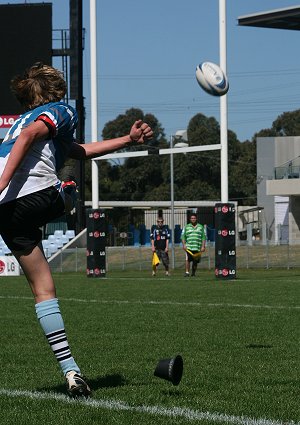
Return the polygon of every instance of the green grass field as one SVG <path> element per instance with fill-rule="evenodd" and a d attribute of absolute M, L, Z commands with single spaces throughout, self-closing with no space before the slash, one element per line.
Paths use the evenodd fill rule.
<path fill-rule="evenodd" d="M 238 271 L 238 279 L 230 281 L 217 280 L 212 272 L 200 271 L 197 277 L 186 279 L 177 271 L 168 279 L 160 272 L 154 279 L 146 272 L 112 272 L 104 279 L 87 278 L 82 274 L 56 274 L 57 290 L 72 353 L 88 378 L 93 390 L 93 398 L 84 401 L 70 400 L 66 394 L 63 377 L 35 316 L 34 303 L 24 277 L 0 277 L 0 312 L 1 322 L 0 345 L 0 397 L 1 425 L 44 424 L 120 424 L 124 425 L 147 424 L 212 424 L 287 425 L 300 424 L 300 270 L 282 270 Z M 152 375 L 159 359 L 174 357 L 180 353 L 184 361 L 184 371 L 181 383 L 177 386 Z"/>

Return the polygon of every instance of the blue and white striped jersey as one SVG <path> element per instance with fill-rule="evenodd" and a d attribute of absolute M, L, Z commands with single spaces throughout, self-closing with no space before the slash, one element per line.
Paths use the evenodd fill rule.
<path fill-rule="evenodd" d="M 43 141 L 34 143 L 31 147 L 23 161 L 13 177 L 8 187 L 4 190 L 0 196 L 0 203 L 4 203 L 20 197 L 49 187 L 58 182 L 57 172 L 64 164 L 68 156 L 71 145 L 74 140 L 74 132 L 76 128 L 78 119 L 75 109 L 63 102 L 53 102 L 38 107 L 21 115 L 9 130 L 0 146 L 0 174 L 2 173 L 9 157 L 12 148 L 21 131 L 33 122 L 37 120 L 43 120 L 49 129 L 49 138 Z"/>

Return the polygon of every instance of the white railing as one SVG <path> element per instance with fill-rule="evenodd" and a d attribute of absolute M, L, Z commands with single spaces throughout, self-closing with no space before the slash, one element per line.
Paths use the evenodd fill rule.
<path fill-rule="evenodd" d="M 251 246 L 245 241 L 236 246 L 236 258 L 237 270 L 242 269 L 262 268 L 266 269 L 273 268 L 300 268 L 300 240 L 298 243 L 270 244 L 272 243 L 263 244 L 258 241 L 254 241 Z M 106 247 L 106 268 L 107 272 L 119 270 L 119 271 L 132 270 L 140 271 L 145 270 L 151 271 L 151 264 L 152 252 L 150 247 L 141 246 L 139 247 L 133 246 L 131 247 Z M 50 263 L 51 269 L 56 272 L 86 272 L 86 248 L 72 248 L 60 251 Z M 214 271 L 215 257 L 215 248 L 213 243 L 208 243 L 206 251 L 203 255 L 199 268 L 211 270 Z M 185 255 L 180 245 L 174 248 L 175 262 L 175 270 L 184 270 Z"/>

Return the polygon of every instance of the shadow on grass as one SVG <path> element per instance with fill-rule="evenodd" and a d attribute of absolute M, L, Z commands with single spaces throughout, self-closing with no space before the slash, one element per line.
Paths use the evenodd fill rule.
<path fill-rule="evenodd" d="M 128 380 L 126 380 L 126 378 L 121 375 L 117 374 L 112 374 L 114 375 L 107 375 L 103 377 L 98 377 L 94 379 L 89 379 L 88 381 L 92 389 L 95 390 L 102 388 L 110 388 L 123 386 L 128 385 Z"/>
<path fill-rule="evenodd" d="M 268 349 L 273 348 L 273 346 L 268 344 L 249 344 L 245 346 L 246 348 L 255 349 Z"/>
<path fill-rule="evenodd" d="M 93 392 L 94 391 L 95 391 L 102 388 L 111 388 L 123 386 L 128 385 L 128 381 L 121 375 L 117 374 L 112 375 L 100 376 L 93 379 L 87 379 L 87 381 Z M 40 391 L 48 391 L 60 393 L 67 393 L 66 389 L 66 385 L 62 384 L 59 385 L 50 387 L 51 386 L 38 388 L 37 390 Z"/>
<path fill-rule="evenodd" d="M 169 390 L 163 390 L 162 393 L 163 394 L 166 396 L 181 397 L 183 395 L 183 391 L 175 389 L 171 389 Z"/>

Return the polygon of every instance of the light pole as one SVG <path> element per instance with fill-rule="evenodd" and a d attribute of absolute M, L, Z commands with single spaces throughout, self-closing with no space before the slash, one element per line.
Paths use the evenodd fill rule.
<path fill-rule="evenodd" d="M 172 237 L 171 250 L 171 266 L 174 271 L 175 265 L 175 240 L 174 205 L 174 173 L 173 150 L 173 143 L 174 139 L 179 141 L 177 142 L 174 147 L 187 147 L 188 145 L 187 140 L 188 142 L 187 135 L 187 130 L 178 130 L 175 135 L 171 135 L 170 140 L 170 146 L 171 150 L 170 155 L 170 186 L 171 208 L 171 233 Z"/>

